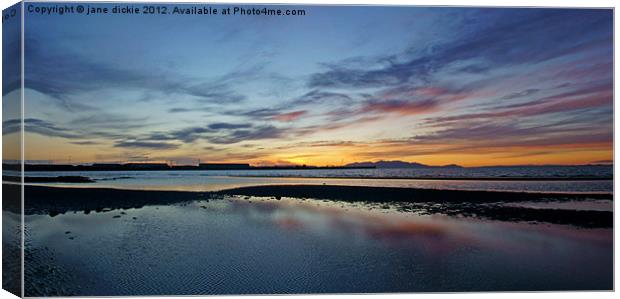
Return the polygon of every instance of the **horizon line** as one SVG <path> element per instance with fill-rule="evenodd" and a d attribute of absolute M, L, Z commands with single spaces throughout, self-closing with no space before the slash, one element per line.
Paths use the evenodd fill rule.
<path fill-rule="evenodd" d="M 411 164 L 417 164 L 422 167 L 443 168 L 455 167 L 462 168 L 502 167 L 535 167 L 568 166 L 614 166 L 614 160 L 606 161 L 595 161 L 583 164 L 570 164 L 554 163 L 539 164 L 535 163 L 529 164 L 493 164 L 473 166 L 465 166 L 454 163 L 440 164 L 427 164 L 413 161 L 393 160 L 362 161 L 336 165 L 314 165 L 293 163 L 287 164 L 253 164 L 249 162 L 226 162 L 222 161 L 214 162 L 184 163 L 176 163 L 172 160 L 134 161 L 110 161 L 80 162 L 74 163 L 70 162 L 38 160 L 25 160 L 23 165 L 39 165 L 62 166 L 92 166 L 97 164 L 124 165 L 134 164 L 141 165 L 154 164 L 165 165 L 169 167 L 198 167 L 202 164 L 209 165 L 246 165 L 252 168 L 285 167 L 306 168 L 327 168 L 360 167 L 365 167 L 361 165 L 352 165 L 355 164 L 363 164 L 365 163 L 374 164 L 382 162 L 391 162 Z M 2 165 L 9 165 L 22 162 L 18 160 L 3 160 Z M 390 168 L 388 167 L 378 167 L 381 168 Z"/>

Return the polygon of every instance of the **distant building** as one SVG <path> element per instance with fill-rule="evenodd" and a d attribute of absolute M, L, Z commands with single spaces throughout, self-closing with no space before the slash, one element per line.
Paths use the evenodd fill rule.
<path fill-rule="evenodd" d="M 94 168 L 119 168 L 119 169 L 123 167 L 122 164 L 112 163 L 93 163 L 92 166 Z"/>
<path fill-rule="evenodd" d="M 200 163 L 198 167 L 199 169 L 218 170 L 250 169 L 251 168 L 250 164 L 240 163 Z"/>
<path fill-rule="evenodd" d="M 131 169 L 148 170 L 157 170 L 168 169 L 171 167 L 166 163 L 127 163 L 122 165 L 125 168 Z"/>

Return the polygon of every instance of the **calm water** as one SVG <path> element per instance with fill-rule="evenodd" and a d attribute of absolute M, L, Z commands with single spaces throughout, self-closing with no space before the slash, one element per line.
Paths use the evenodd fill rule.
<path fill-rule="evenodd" d="M 507 222 L 404 212 L 395 205 L 384 203 L 349 203 L 337 201 L 227 197 L 223 199 L 201 200 L 180 204 L 86 213 L 79 211 L 56 215 L 26 215 L 26 295 L 152 295 L 381 292 L 450 291 L 570 290 L 611 289 L 613 276 L 613 230 L 588 228 L 542 223 Z M 280 184 L 312 184 L 407 187 L 471 190 L 499 190 L 544 192 L 613 192 L 612 180 L 503 181 L 463 180 L 429 180 L 422 177 L 570 177 L 581 176 L 612 177 L 611 167 L 549 168 L 436 169 L 293 170 L 241 171 L 59 172 L 28 172 L 32 176 L 80 175 L 94 178 L 95 184 L 50 184 L 68 187 L 108 187 L 124 189 L 210 191 L 245 186 Z M 565 209 L 611 211 L 614 203 L 607 200 L 581 202 L 518 202 L 505 204 L 536 209 Z M 18 218 L 4 211 L 4 219 L 15 220 L 15 232 Z M 2 229 L 13 229 L 10 224 Z"/>
<path fill-rule="evenodd" d="M 200 294 L 383 292 L 426 291 L 538 290 L 607 289 L 612 288 L 613 246 L 611 229 L 576 229 L 570 226 L 502 222 L 420 215 L 399 212 L 386 206 L 379 208 L 362 204 L 289 199 L 277 200 L 229 198 L 220 200 L 198 201 L 180 205 L 158 206 L 86 214 L 82 212 L 63 214 L 53 217 L 42 215 L 26 215 L 27 241 L 26 284 L 32 295 L 44 294 L 111 295 Z"/>
<path fill-rule="evenodd" d="M 613 192 L 613 166 L 571 166 L 569 167 L 507 167 L 432 169 L 349 169 L 317 170 L 253 170 L 219 171 L 130 171 L 108 172 L 27 172 L 28 176 L 47 176 L 76 175 L 90 177 L 98 181 L 93 184 L 55 184 L 66 186 L 95 187 L 108 187 L 128 189 L 210 191 L 246 186 L 274 184 L 320 184 L 366 186 L 412 187 L 425 188 L 471 190 L 490 190 L 548 192 Z M 425 180 L 424 177 L 492 177 L 496 178 L 507 177 L 526 177 L 530 178 L 547 177 L 567 178 L 581 176 L 611 178 L 607 180 L 581 181 L 477 181 L 455 180 Z M 376 179 L 388 177 L 393 179 Z"/>

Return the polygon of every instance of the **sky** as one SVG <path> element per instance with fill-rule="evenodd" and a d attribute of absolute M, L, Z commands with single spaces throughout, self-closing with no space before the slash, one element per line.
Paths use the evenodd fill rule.
<path fill-rule="evenodd" d="M 97 16 L 74 15 L 50 16 L 25 13 L 25 159 L 35 162 L 74 163 L 111 162 L 168 162 L 179 165 L 203 162 L 241 162 L 256 165 L 340 165 L 361 161 L 400 160 L 434 165 L 457 164 L 464 166 L 609 163 L 613 158 L 613 19 L 612 10 L 526 9 L 348 6 L 295 6 L 287 8 L 305 9 L 306 16 L 107 15 Z M 18 134 L 19 122 L 4 117 L 3 136 Z M 18 91 L 3 83 L 4 97 Z"/>

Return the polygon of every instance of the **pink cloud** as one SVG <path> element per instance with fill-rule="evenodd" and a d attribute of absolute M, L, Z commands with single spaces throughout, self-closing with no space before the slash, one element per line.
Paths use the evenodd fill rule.
<path fill-rule="evenodd" d="M 273 116 L 272 119 L 283 122 L 288 122 L 296 120 L 306 113 L 306 111 L 302 110 L 298 111 L 296 111 L 287 113 L 279 114 Z"/>

